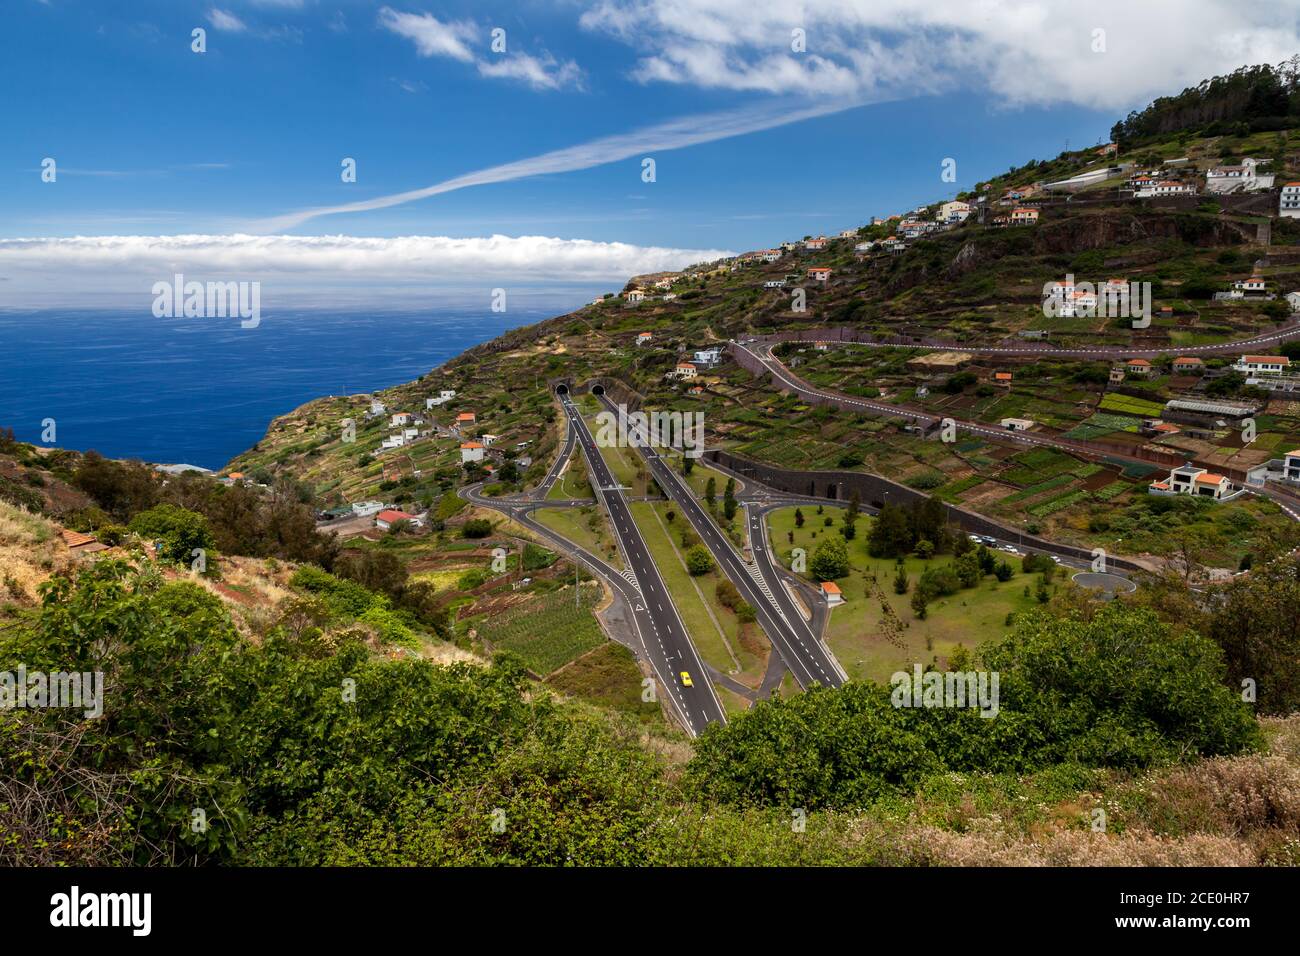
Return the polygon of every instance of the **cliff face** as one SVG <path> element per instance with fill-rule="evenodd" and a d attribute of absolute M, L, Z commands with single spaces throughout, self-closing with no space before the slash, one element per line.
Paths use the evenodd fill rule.
<path fill-rule="evenodd" d="M 1129 213 L 1106 212 L 1056 220 L 1047 219 L 1036 228 L 1034 251 L 1044 255 L 1067 254 L 1157 240 L 1176 239 L 1198 247 L 1232 246 L 1254 241 L 1257 229 L 1253 224 L 1242 224 L 1215 218 L 1187 214 Z"/>

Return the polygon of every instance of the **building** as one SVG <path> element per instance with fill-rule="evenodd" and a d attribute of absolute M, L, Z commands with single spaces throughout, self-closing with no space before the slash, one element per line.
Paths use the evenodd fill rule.
<path fill-rule="evenodd" d="M 402 433 L 396 433 L 382 440 L 381 445 L 381 449 L 385 450 L 389 450 L 401 447 L 405 445 L 407 440 Z"/>
<path fill-rule="evenodd" d="M 1149 361 L 1139 358 L 1128 360 L 1125 364 L 1125 369 L 1128 374 L 1143 377 L 1149 377 L 1153 372 L 1153 367 Z"/>
<path fill-rule="evenodd" d="M 1283 375 L 1288 373 L 1290 369 L 1290 359 L 1285 356 L 1273 356 L 1243 355 L 1232 367 L 1236 371 L 1249 375 Z"/>
<path fill-rule="evenodd" d="M 943 222 L 950 223 L 962 222 L 970 216 L 972 208 L 968 203 L 953 200 L 940 205 L 938 212 L 938 219 Z"/>
<path fill-rule="evenodd" d="M 1001 426 L 1005 429 L 1015 431 L 1030 431 L 1036 424 L 1033 420 L 1021 418 L 1005 418 L 1001 420 Z"/>
<path fill-rule="evenodd" d="M 458 414 L 455 421 L 457 427 L 463 427 L 468 425 L 472 425 L 476 423 L 476 417 L 475 413 L 471 411 L 467 411 Z"/>
<path fill-rule="evenodd" d="M 653 334 L 650 332 L 640 332 L 636 338 L 636 346 L 643 346 L 649 344 L 653 338 Z"/>
<path fill-rule="evenodd" d="M 833 582 L 822 582 L 820 585 L 820 590 L 828 605 L 832 607 L 844 603 L 844 599 L 841 590 L 837 584 Z"/>
<path fill-rule="evenodd" d="M 626 301 L 630 303 L 638 303 L 644 300 L 645 296 L 644 290 L 638 289 L 629 290 L 625 295 Z"/>
<path fill-rule="evenodd" d="M 1024 207 L 1013 208 L 1010 218 L 1011 225 L 1032 224 L 1037 224 L 1039 217 L 1039 210 L 1034 208 Z"/>
<path fill-rule="evenodd" d="M 1012 373 L 999 371 L 994 373 L 992 377 L 994 384 L 1008 388 L 1012 386 L 1013 378 Z"/>
<path fill-rule="evenodd" d="M 1150 181 L 1135 188 L 1134 198 L 1157 198 L 1169 196 L 1190 195 L 1196 195 L 1196 189 L 1192 184 L 1174 180 L 1165 180 L 1161 181 Z"/>
<path fill-rule="evenodd" d="M 1195 357 L 1179 357 L 1174 359 L 1172 366 L 1173 374 L 1190 375 L 1198 375 L 1203 373 L 1205 369 L 1204 361 L 1199 358 Z"/>
<path fill-rule="evenodd" d="M 1122 383 L 1126 379 L 1126 374 L 1123 368 L 1119 367 L 1112 367 L 1110 370 L 1108 384 L 1115 385 Z"/>
<path fill-rule="evenodd" d="M 411 420 L 411 416 L 410 413 L 403 412 L 401 413 L 396 413 L 391 416 L 390 425 L 394 427 L 407 425 Z"/>
<path fill-rule="evenodd" d="M 1293 313 L 1300 312 L 1300 292 L 1291 292 L 1286 295 L 1285 299 Z"/>
<path fill-rule="evenodd" d="M 1233 281 L 1233 289 L 1240 291 L 1244 294 L 1261 294 L 1265 293 L 1267 288 L 1265 279 L 1261 276 L 1257 274 L 1253 274 L 1249 279 Z"/>
<path fill-rule="evenodd" d="M 463 442 L 460 446 L 460 451 L 462 464 L 473 462 L 478 462 L 483 460 L 485 452 L 483 444 L 476 441 Z"/>
<path fill-rule="evenodd" d="M 776 279 L 774 280 L 768 280 L 764 282 L 764 287 L 768 289 L 777 289 L 784 288 L 786 284 L 785 279 Z"/>
<path fill-rule="evenodd" d="M 824 283 L 828 281 L 831 275 L 832 269 L 823 267 L 816 267 L 808 269 L 808 277 L 814 281 Z"/>
<path fill-rule="evenodd" d="M 1300 218 L 1300 182 L 1291 182 L 1284 185 L 1280 191 L 1279 206 L 1279 216 L 1290 218 Z"/>
<path fill-rule="evenodd" d="M 1210 472 L 1189 462 L 1182 466 L 1172 469 L 1167 479 L 1153 482 L 1149 485 L 1149 493 L 1160 495 L 1174 495 L 1183 494 L 1214 499 L 1220 501 L 1233 497 L 1242 490 L 1234 488 L 1225 476 Z"/>
<path fill-rule="evenodd" d="M 670 376 L 682 380 L 687 380 L 696 378 L 698 374 L 698 368 L 694 364 L 687 362 L 683 362 L 677 364 Z"/>
<path fill-rule="evenodd" d="M 1167 421 L 1194 426 L 1222 429 L 1238 426 L 1242 422 L 1256 413 L 1257 405 L 1250 403 L 1192 399 L 1174 399 L 1166 402 L 1161 418 Z"/>
<path fill-rule="evenodd" d="M 812 238 L 803 241 L 803 245 L 805 249 L 813 251 L 821 250 L 825 248 L 828 240 L 824 237 Z"/>
<path fill-rule="evenodd" d="M 399 522 L 406 522 L 411 525 L 418 527 L 422 525 L 422 521 L 420 517 L 399 510 L 385 509 L 375 515 L 375 527 L 386 531 Z"/>
<path fill-rule="evenodd" d="M 1208 192 L 1219 194 L 1251 192 L 1272 188 L 1275 175 L 1259 171 L 1260 162 L 1250 157 L 1244 157 L 1240 165 L 1212 167 L 1206 174 L 1206 187 Z"/>
<path fill-rule="evenodd" d="M 716 346 L 694 351 L 693 364 L 699 366 L 712 367 L 720 362 L 723 348 Z"/>
<path fill-rule="evenodd" d="M 351 509 L 354 515 L 358 517 L 367 517 L 376 514 L 385 509 L 385 505 L 381 502 L 377 501 L 364 501 L 351 504 Z"/>
<path fill-rule="evenodd" d="M 442 389 L 438 397 L 431 397 L 426 399 L 426 409 L 436 407 L 454 399 L 457 393 L 452 389 Z"/>
<path fill-rule="evenodd" d="M 1284 477 L 1288 480 L 1294 482 L 1300 482 L 1300 449 L 1286 452 L 1284 459 Z"/>
<path fill-rule="evenodd" d="M 79 554 L 95 553 L 109 549 L 109 546 L 100 542 L 92 535 L 71 530 L 63 529 L 60 534 L 69 551 Z"/>

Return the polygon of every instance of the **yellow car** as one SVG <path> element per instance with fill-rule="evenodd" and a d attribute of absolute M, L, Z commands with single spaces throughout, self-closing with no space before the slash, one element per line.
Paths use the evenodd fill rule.
<path fill-rule="evenodd" d="M 680 675 L 682 683 L 684 687 L 692 687 L 693 683 L 690 674 L 686 671 L 682 671 Z"/>

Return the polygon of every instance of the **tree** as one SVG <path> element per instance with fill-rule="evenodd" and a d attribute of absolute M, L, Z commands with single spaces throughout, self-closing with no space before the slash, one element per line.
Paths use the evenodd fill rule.
<path fill-rule="evenodd" d="M 910 587 L 909 578 L 907 574 L 905 565 L 900 561 L 896 566 L 896 572 L 893 584 L 894 592 L 899 595 L 906 594 Z"/>
<path fill-rule="evenodd" d="M 930 560 L 934 555 L 935 551 L 935 547 L 934 543 L 928 540 L 921 540 L 916 543 L 915 551 L 916 555 L 923 560 Z"/>
<path fill-rule="evenodd" d="M 1003 582 L 1007 581 L 1012 577 L 1014 572 L 1010 564 L 1003 560 L 997 563 L 993 570 L 994 575 L 999 582 Z"/>
<path fill-rule="evenodd" d="M 700 576 L 708 573 L 714 569 L 714 562 L 711 554 L 708 549 L 701 544 L 697 544 L 690 548 L 685 555 L 685 559 L 688 572 L 693 576 Z"/>
<path fill-rule="evenodd" d="M 796 506 L 794 517 L 796 528 L 802 528 L 805 522 L 805 517 L 800 508 Z"/>
<path fill-rule="evenodd" d="M 919 588 L 913 593 L 910 603 L 912 609 L 918 620 L 925 620 L 928 614 L 928 602 L 923 590 Z"/>
<path fill-rule="evenodd" d="M 684 454 L 682 458 L 682 473 L 686 476 L 690 476 L 693 470 L 694 464 L 694 458 L 690 455 Z"/>
<path fill-rule="evenodd" d="M 873 557 L 895 557 L 911 552 L 913 540 L 907 514 L 901 506 L 886 502 L 876 520 L 872 523 L 868 539 L 868 550 Z"/>
<path fill-rule="evenodd" d="M 974 552 L 969 551 L 955 558 L 953 566 L 964 588 L 972 588 L 978 584 L 982 575 L 978 559 Z"/>
<path fill-rule="evenodd" d="M 734 516 L 737 510 L 737 503 L 735 497 L 735 479 L 729 477 L 724 490 L 724 517 L 729 522 Z"/>
<path fill-rule="evenodd" d="M 705 494 L 706 501 L 710 508 L 714 507 L 716 500 L 716 479 L 711 474 L 706 483 Z"/>
<path fill-rule="evenodd" d="M 484 517 L 477 519 L 470 519 L 465 522 L 462 528 L 462 537 L 474 539 L 487 537 L 492 531 L 492 526 L 490 521 Z"/>
<path fill-rule="evenodd" d="M 825 536 L 819 543 L 810 562 L 809 570 L 814 578 L 821 581 L 829 581 L 845 576 L 849 570 L 849 563 L 846 542 L 840 535 L 832 533 Z"/>
<path fill-rule="evenodd" d="M 144 538 L 162 543 L 161 556 L 172 561 L 190 563 L 194 558 L 194 550 L 210 551 L 214 546 L 214 539 L 207 520 L 203 515 L 172 504 L 162 504 L 138 514 L 130 521 L 130 530 Z"/>
<path fill-rule="evenodd" d="M 846 540 L 853 540 L 856 535 L 856 523 L 858 519 L 860 510 L 860 496 L 856 488 L 852 493 L 850 500 L 843 517 L 843 535 Z"/>

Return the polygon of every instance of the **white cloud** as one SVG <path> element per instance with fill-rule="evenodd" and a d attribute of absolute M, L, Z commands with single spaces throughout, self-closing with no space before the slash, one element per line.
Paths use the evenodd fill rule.
<path fill-rule="evenodd" d="M 1278 63 L 1300 49 L 1299 0 L 1250 5 L 1233 0 L 1185 0 L 1135 3 L 1130 0 L 1090 0 L 1089 4 L 1028 0 L 824 0 L 814 4 L 777 0 L 600 0 L 579 19 L 583 28 L 622 39 L 639 54 L 629 73 L 640 82 L 671 82 L 711 88 L 784 94 L 853 96 L 874 100 L 984 86 L 1008 105 L 1071 103 L 1102 109 L 1122 109 L 1249 63 Z M 806 31 L 806 53 L 791 51 L 793 29 Z M 1096 30 L 1104 31 L 1104 52 L 1093 52 Z"/>
<path fill-rule="evenodd" d="M 481 76 L 520 80 L 538 90 L 554 90 L 570 87 L 581 88 L 583 75 L 581 68 L 572 60 L 561 62 L 545 50 L 540 56 L 514 52 L 477 57 L 472 47 L 485 32 L 472 21 L 441 21 L 427 13 L 419 14 L 398 12 L 389 7 L 380 9 L 379 24 L 392 32 L 411 40 L 420 55 L 425 57 L 442 56 L 466 63 L 475 63 Z"/>
<path fill-rule="evenodd" d="M 731 254 L 726 250 L 672 248 L 538 236 L 459 238 L 433 236 L 375 237 L 233 235 L 124 236 L 0 239 L 0 279 L 6 280 L 6 302 L 49 306 L 101 291 L 107 294 L 147 293 L 154 282 L 168 280 L 176 271 L 198 281 L 262 281 L 266 297 L 273 288 L 313 289 L 323 284 L 373 288 L 381 296 L 397 284 L 418 284 L 427 289 L 461 289 L 485 280 L 501 286 L 597 282 L 621 285 L 632 274 L 674 269 Z"/>
<path fill-rule="evenodd" d="M 468 45 L 476 37 L 477 29 L 471 21 L 450 21 L 445 23 L 429 14 L 402 13 L 386 6 L 380 10 L 379 23 L 392 32 L 413 41 L 419 54 L 424 57 L 443 56 L 463 62 L 473 62 L 474 56 Z"/>
<path fill-rule="evenodd" d="M 247 225 L 250 230 L 258 232 L 278 232 L 296 227 L 319 216 L 362 212 L 391 207 L 474 186 L 511 181 L 530 176 L 581 170 L 637 156 L 645 156 L 777 127 L 849 108 L 854 103 L 842 101 L 826 101 L 810 106 L 795 107 L 788 103 L 775 103 L 733 111 L 689 116 L 626 133 L 612 135 L 525 159 L 472 172 L 427 187 L 340 205 L 317 207 L 275 217 Z"/>
<path fill-rule="evenodd" d="M 243 32 L 247 30 L 246 24 L 236 16 L 226 11 L 213 7 L 208 14 L 209 21 L 215 29 L 226 32 Z"/>

